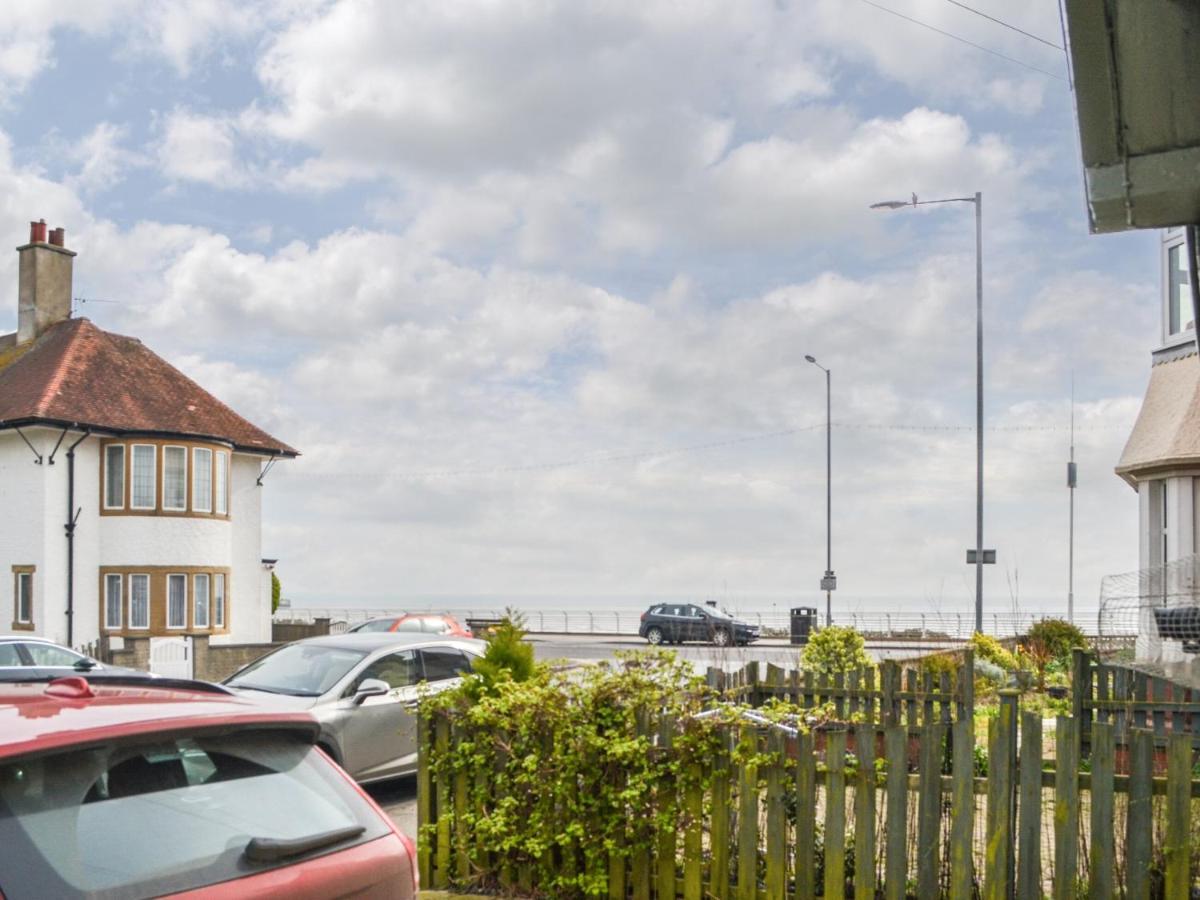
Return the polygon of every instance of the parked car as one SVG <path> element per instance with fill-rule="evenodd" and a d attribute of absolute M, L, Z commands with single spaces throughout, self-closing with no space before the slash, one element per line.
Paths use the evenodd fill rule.
<path fill-rule="evenodd" d="M 321 726 L 318 744 L 360 783 L 384 780 L 417 771 L 416 707 L 422 682 L 437 690 L 454 684 L 462 674 L 471 670 L 473 659 L 483 654 L 484 644 L 470 639 L 438 637 L 430 634 L 381 632 L 315 637 L 284 645 L 250 664 L 222 683 L 239 694 L 257 696 L 261 701 L 282 708 L 311 711 Z"/>
<path fill-rule="evenodd" d="M 668 603 L 654 605 L 642 614 L 639 634 L 651 644 L 672 643 L 682 643 L 686 641 L 699 641 L 711 643 L 717 646 L 744 645 L 759 639 L 759 628 L 737 619 L 716 607 L 691 604 Z"/>
<path fill-rule="evenodd" d="M 33 681 L 79 674 L 89 674 L 107 676 L 125 675 L 147 677 L 147 673 L 132 669 L 104 664 L 90 657 L 42 638 L 33 636 L 0 635 L 0 681 Z"/>
<path fill-rule="evenodd" d="M 271 711 L 206 683 L 170 684 L 144 677 L 137 686 L 115 685 L 76 675 L 42 683 L 0 684 L 0 896 L 8 900 L 98 897 L 236 897 L 302 900 L 335 896 L 414 899 L 418 888 L 414 846 L 368 796 L 315 746 L 320 726 L 305 713 Z"/>
<path fill-rule="evenodd" d="M 347 633 L 372 632 L 413 633 L 430 634 L 470 638 L 474 635 L 456 619 L 448 614 L 402 614 L 397 616 L 370 619 L 347 630 Z"/>

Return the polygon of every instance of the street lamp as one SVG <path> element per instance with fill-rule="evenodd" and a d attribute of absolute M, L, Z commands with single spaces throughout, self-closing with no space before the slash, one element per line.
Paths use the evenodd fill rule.
<path fill-rule="evenodd" d="M 826 593 L 827 604 L 826 625 L 832 625 L 831 608 L 831 593 L 836 587 L 836 578 L 831 565 L 831 422 L 830 418 L 831 404 L 830 384 L 831 376 L 830 370 L 821 365 L 812 355 L 806 355 L 805 360 L 824 371 L 827 391 L 826 453 L 827 463 L 826 491 L 827 495 L 826 525 L 827 537 L 827 566 L 824 576 L 821 581 L 821 587 Z"/>
<path fill-rule="evenodd" d="M 977 353 L 976 368 L 977 456 L 976 489 L 976 537 L 975 548 L 967 551 L 967 562 L 976 566 L 975 631 L 982 631 L 983 612 L 982 595 L 983 574 L 982 565 L 995 562 L 995 550 L 984 550 L 983 545 L 983 335 L 982 310 L 982 192 L 976 192 L 973 197 L 958 197 L 935 200 L 920 201 L 914 192 L 910 201 L 888 201 L 872 204 L 870 208 L 893 210 L 916 206 L 956 202 L 973 203 L 975 207 L 976 259 L 976 309 L 977 313 L 976 346 Z"/>

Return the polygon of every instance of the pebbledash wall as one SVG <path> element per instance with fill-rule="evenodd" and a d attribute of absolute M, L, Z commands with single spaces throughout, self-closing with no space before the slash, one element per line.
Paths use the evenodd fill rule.
<path fill-rule="evenodd" d="M 270 601 L 270 571 L 261 561 L 261 488 L 257 483 L 263 457 L 231 451 L 228 518 L 138 514 L 135 510 L 122 515 L 100 514 L 101 440 L 110 436 L 93 433 L 74 448 L 74 504 L 78 512 L 74 540 L 73 631 L 70 642 L 76 646 L 94 642 L 102 636 L 102 573 L 107 567 L 130 572 L 144 567 L 156 573 L 174 569 L 188 575 L 197 570 L 227 572 L 227 630 L 209 634 L 209 644 L 260 644 L 271 640 Z M 68 470 L 67 449 L 80 435 L 69 431 L 49 462 L 62 430 L 33 426 L 21 429 L 33 446 L 32 450 L 15 431 L 0 431 L 0 559 L 8 563 L 0 573 L 0 632 L 27 631 L 67 644 L 67 564 Z M 17 622 L 17 579 L 13 570 L 33 567 L 32 627 Z M 123 599 L 124 621 L 128 622 L 128 588 Z M 189 628 L 169 633 L 188 634 L 197 630 Z M 34 450 L 43 457 L 37 464 Z"/>

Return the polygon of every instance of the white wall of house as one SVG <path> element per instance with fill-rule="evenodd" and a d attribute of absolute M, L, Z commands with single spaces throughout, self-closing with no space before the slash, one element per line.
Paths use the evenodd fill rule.
<path fill-rule="evenodd" d="M 89 437 L 75 449 L 75 507 L 81 510 L 75 531 L 73 645 L 79 646 L 99 638 L 99 571 L 101 566 L 185 566 L 229 568 L 229 634 L 212 637 L 213 643 L 256 643 L 270 640 L 269 573 L 264 574 L 261 562 L 261 487 L 256 484 L 262 461 L 258 455 L 232 454 L 229 519 L 99 514 L 100 474 L 99 438 Z M 47 459 L 61 431 L 34 427 L 24 433 L 47 461 L 36 466 L 33 453 L 14 431 L 0 431 L 0 633 L 10 632 L 15 610 L 13 565 L 34 565 L 34 632 L 66 644 L 67 544 L 64 528 L 67 516 L 68 470 L 65 448 L 79 435 L 67 435 L 51 467 Z M 269 579 L 264 603 L 262 578 Z"/>

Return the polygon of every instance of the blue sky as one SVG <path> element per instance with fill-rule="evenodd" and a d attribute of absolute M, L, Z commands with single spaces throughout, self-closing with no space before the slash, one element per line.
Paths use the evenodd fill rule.
<path fill-rule="evenodd" d="M 1157 235 L 1088 236 L 1064 54 L 942 0 L 880 0 L 880 5 L 1062 77 L 1051 77 L 932 32 L 861 1 L 636 3 L 345 0 L 21 2 L 0 26 L 0 209 L 14 247 L 32 218 L 67 227 L 79 296 L 110 301 L 78 309 L 103 327 L 136 336 L 305 455 L 272 471 L 265 497 L 264 555 L 278 557 L 286 591 L 298 604 L 399 604 L 433 596 L 718 596 L 813 601 L 824 560 L 823 378 L 802 360 L 810 352 L 834 370 L 834 559 L 842 608 L 962 608 L 972 596 L 963 550 L 973 540 L 974 297 L 971 207 L 957 204 L 879 214 L 866 206 L 880 199 L 984 194 L 989 544 L 1000 552 L 986 586 L 992 607 L 1052 605 L 1066 596 L 1066 403 L 1073 370 L 1078 394 L 1077 604 L 1094 605 L 1101 575 L 1136 567 L 1136 497 L 1111 473 L 1140 402 L 1158 330 Z M 1060 23 L 1054 3 L 975 0 L 976 8 L 1058 44 Z M 15 302 L 0 306 L 0 330 L 14 324 Z M 15 294 L 15 253 L 0 268 Z"/>

